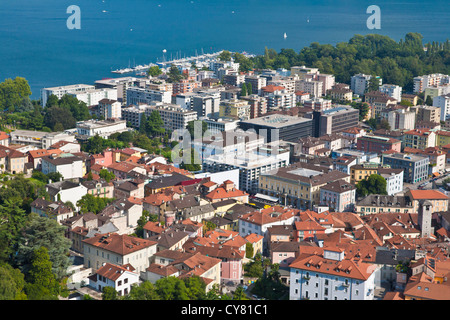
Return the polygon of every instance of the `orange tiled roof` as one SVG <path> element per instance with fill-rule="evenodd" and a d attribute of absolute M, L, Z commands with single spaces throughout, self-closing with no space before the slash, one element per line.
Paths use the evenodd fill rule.
<path fill-rule="evenodd" d="M 430 200 L 447 200 L 450 198 L 441 192 L 436 190 L 410 190 L 413 200 L 427 199 Z"/>

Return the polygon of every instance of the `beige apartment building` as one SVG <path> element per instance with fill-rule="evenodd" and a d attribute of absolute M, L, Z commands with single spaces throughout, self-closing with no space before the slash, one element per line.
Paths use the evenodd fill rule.
<path fill-rule="evenodd" d="M 261 175 L 259 181 L 259 187 L 260 193 L 271 196 L 278 197 L 281 204 L 295 207 L 301 209 L 312 209 L 313 205 L 320 205 L 320 188 L 330 182 L 342 180 L 350 184 L 350 175 L 336 170 L 330 171 L 322 167 L 307 167 L 297 163 Z"/>
<path fill-rule="evenodd" d="M 136 272 L 143 272 L 150 264 L 152 256 L 156 253 L 157 246 L 157 242 L 130 236 L 125 234 L 121 235 L 114 233 L 110 233 L 106 234 L 98 234 L 91 238 L 83 240 L 84 268 L 91 268 L 94 273 L 105 263 L 109 263 L 119 265 L 131 264 L 135 268 Z"/>

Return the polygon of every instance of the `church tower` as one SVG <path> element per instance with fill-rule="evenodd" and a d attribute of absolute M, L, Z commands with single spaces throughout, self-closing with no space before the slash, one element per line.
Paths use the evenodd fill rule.
<path fill-rule="evenodd" d="M 431 224 L 432 218 L 432 203 L 428 200 L 423 200 L 425 201 L 420 201 L 419 205 L 418 216 L 418 223 L 421 229 L 421 237 L 429 237 L 433 235 L 433 232 Z"/>

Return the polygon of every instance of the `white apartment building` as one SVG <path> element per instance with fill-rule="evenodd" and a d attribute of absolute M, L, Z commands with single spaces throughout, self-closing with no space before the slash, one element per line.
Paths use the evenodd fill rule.
<path fill-rule="evenodd" d="M 129 130 L 126 125 L 126 120 L 88 120 L 86 121 L 81 121 L 77 122 L 77 126 L 76 127 L 78 135 L 80 139 L 88 139 L 97 135 L 103 138 L 108 138 L 111 134 L 116 133 L 121 133 Z"/>
<path fill-rule="evenodd" d="M 315 98 L 304 100 L 303 105 L 304 107 L 308 108 L 312 108 L 317 111 L 324 111 L 332 108 L 332 102 L 331 100 L 315 97 Z"/>
<path fill-rule="evenodd" d="M 97 234 L 90 238 L 83 240 L 84 268 L 92 268 L 93 272 L 97 272 L 105 263 L 109 263 L 121 266 L 131 264 L 137 273 L 143 272 L 150 265 L 151 259 L 156 252 L 157 242 L 130 236 L 124 234 L 120 235 L 116 233 L 110 233 L 106 234 Z"/>
<path fill-rule="evenodd" d="M 123 296 L 129 294 L 133 285 L 139 283 L 139 274 L 132 271 L 135 269 L 131 265 L 119 266 L 114 264 L 108 263 L 104 263 L 103 266 L 98 269 L 94 276 L 89 278 L 89 286 L 99 292 L 103 292 L 104 287 L 112 287 L 117 292 L 118 296 Z"/>
<path fill-rule="evenodd" d="M 423 76 L 414 77 L 413 81 L 414 85 L 414 93 L 420 93 L 425 91 L 428 87 L 441 85 L 444 84 L 449 84 L 450 82 L 450 76 L 439 73 L 433 73 L 435 74 L 421 75 Z"/>
<path fill-rule="evenodd" d="M 444 121 L 449 119 L 450 117 L 450 94 L 445 94 L 447 95 L 436 96 L 433 100 L 433 106 L 436 107 L 440 108 L 440 113 L 441 117 L 440 119 Z"/>
<path fill-rule="evenodd" d="M 221 132 L 226 131 L 232 131 L 236 130 L 238 126 L 239 120 L 224 118 L 220 118 L 216 119 L 200 119 L 203 121 L 207 123 L 207 127 L 210 132 L 213 133 Z"/>
<path fill-rule="evenodd" d="M 278 91 L 278 90 L 271 93 L 265 95 L 265 99 L 267 100 L 267 110 L 273 111 L 271 110 L 286 109 L 291 108 L 296 106 L 296 97 L 295 93 L 291 93 L 287 92 L 284 90 Z"/>
<path fill-rule="evenodd" d="M 48 174 L 54 172 L 59 172 L 63 177 L 63 179 L 71 179 L 80 178 L 84 176 L 83 163 L 83 159 L 75 156 L 47 156 L 42 158 L 41 166 L 41 170 L 44 174 Z"/>
<path fill-rule="evenodd" d="M 195 111 L 197 114 L 198 119 L 201 117 L 214 118 L 218 116 L 220 111 L 220 102 L 221 100 L 219 91 L 201 91 L 192 95 L 191 100 L 191 107 L 189 110 Z"/>
<path fill-rule="evenodd" d="M 98 106 L 98 112 L 99 116 L 102 116 L 105 120 L 110 119 L 120 119 L 122 116 L 121 112 L 122 106 L 121 108 L 121 103 L 116 100 L 110 99 L 103 99 L 99 101 Z"/>
<path fill-rule="evenodd" d="M 285 77 L 281 78 L 275 78 L 267 82 L 267 85 L 280 86 L 285 87 L 284 91 L 287 93 L 292 94 L 296 92 L 296 82 L 297 77 Z"/>
<path fill-rule="evenodd" d="M 299 78 L 300 79 L 305 79 L 306 77 L 306 75 L 312 75 L 320 73 L 318 68 L 311 68 L 304 66 L 294 66 L 292 67 L 291 68 L 291 76 L 297 75 Z"/>
<path fill-rule="evenodd" d="M 84 102 L 88 106 L 94 106 L 99 104 L 99 101 L 105 99 L 116 100 L 118 99 L 117 95 L 117 91 L 116 89 L 106 88 L 100 88 L 102 89 L 85 90 L 87 91 L 79 92 L 72 92 L 68 93 L 68 94 L 73 96 L 80 101 Z"/>
<path fill-rule="evenodd" d="M 221 155 L 225 154 L 229 156 L 233 155 L 238 156 L 244 156 L 260 147 L 264 144 L 264 137 L 257 135 L 255 132 L 249 131 L 238 130 L 233 131 L 223 131 L 215 133 L 208 137 L 203 137 L 192 141 L 192 146 L 197 153 L 201 158 L 201 159 L 216 155 Z"/>
<path fill-rule="evenodd" d="M 351 90 L 356 94 L 362 96 L 366 91 L 369 85 L 369 82 L 372 77 L 371 75 L 359 74 L 358 74 L 351 77 Z M 376 78 L 379 78 L 379 84 L 381 87 L 382 83 L 382 79 L 378 77 Z"/>
<path fill-rule="evenodd" d="M 309 79 L 299 79 L 301 80 L 296 80 L 296 86 L 295 91 L 301 91 L 305 92 L 310 93 L 311 96 L 316 97 L 321 97 L 326 91 L 324 90 L 323 83 L 324 82 L 320 81 Z"/>
<path fill-rule="evenodd" d="M 290 287 L 289 300 L 374 300 L 375 278 L 378 270 L 376 265 L 363 262 L 356 262 L 350 259 L 345 259 L 344 254 L 344 250 L 337 248 L 324 248 L 323 255 L 300 256 L 290 264 Z"/>
<path fill-rule="evenodd" d="M 162 120 L 164 123 L 164 127 L 166 130 L 173 131 L 186 128 L 188 123 L 191 121 L 197 120 L 197 113 L 194 111 L 184 109 L 180 106 L 175 104 L 153 104 L 145 107 L 145 113 L 148 118 L 153 111 L 158 111 Z"/>
<path fill-rule="evenodd" d="M 127 105 L 134 104 L 132 105 L 146 104 L 150 104 L 153 102 L 172 103 L 172 92 L 168 91 L 150 90 L 152 89 L 137 87 L 131 87 L 126 90 L 127 100 Z"/>
<path fill-rule="evenodd" d="M 391 110 L 387 112 L 387 120 L 389 123 L 391 130 L 411 130 L 415 128 L 416 118 L 416 112 L 403 109 L 397 109 L 395 110 Z M 382 115 L 386 113 L 385 111 L 380 112 Z"/>
<path fill-rule="evenodd" d="M 402 91 L 402 87 L 392 84 L 384 84 L 379 87 L 379 91 L 385 93 L 391 97 L 392 98 L 400 102 L 401 101 Z"/>
<path fill-rule="evenodd" d="M 284 150 L 279 153 L 270 155 L 255 151 L 243 156 L 235 156 L 235 153 L 216 155 L 203 159 L 202 167 L 203 172 L 210 172 L 212 173 L 225 171 L 239 169 L 239 189 L 251 193 L 255 193 L 259 192 L 259 179 L 260 175 L 279 168 L 289 165 L 289 150 Z"/>
<path fill-rule="evenodd" d="M 404 171 L 403 169 L 381 168 L 378 169 L 378 174 L 382 176 L 386 181 L 386 191 L 388 195 L 394 195 L 398 193 L 403 191 Z"/>
<path fill-rule="evenodd" d="M 55 95 L 58 99 L 60 99 L 66 94 L 77 94 L 92 90 L 95 90 L 95 86 L 91 85 L 81 84 L 77 84 L 73 85 L 61 86 L 45 88 L 41 89 L 41 105 L 44 106 L 47 104 L 48 97 L 51 95 Z"/>
<path fill-rule="evenodd" d="M 187 110 L 192 110 L 193 98 L 196 94 L 197 93 L 192 92 L 188 92 L 186 93 L 180 93 L 175 96 L 175 104 L 182 106 L 180 107 Z"/>
<path fill-rule="evenodd" d="M 75 136 L 71 134 L 64 132 L 43 132 L 28 130 L 15 130 L 10 133 L 10 144 L 16 144 L 29 145 L 37 148 L 38 149 L 48 149 L 52 145 L 57 142 L 62 141 L 75 142 Z"/>
<path fill-rule="evenodd" d="M 143 87 L 149 81 L 143 78 L 129 77 L 119 77 L 121 78 L 105 79 L 95 81 L 95 88 L 111 88 L 117 90 L 117 100 L 123 104 L 127 106 L 127 96 L 126 92 L 129 87 L 135 87 L 133 86 Z"/>

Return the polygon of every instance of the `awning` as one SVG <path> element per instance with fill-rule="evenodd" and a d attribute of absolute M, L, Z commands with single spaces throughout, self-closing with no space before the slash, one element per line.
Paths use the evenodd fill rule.
<path fill-rule="evenodd" d="M 255 196 L 255 198 L 259 198 L 260 199 L 274 202 L 278 202 L 279 199 L 275 197 L 270 196 L 259 193 L 256 193 Z"/>
<path fill-rule="evenodd" d="M 433 175 L 434 177 L 438 177 L 440 175 L 439 172 L 434 172 Z"/>

